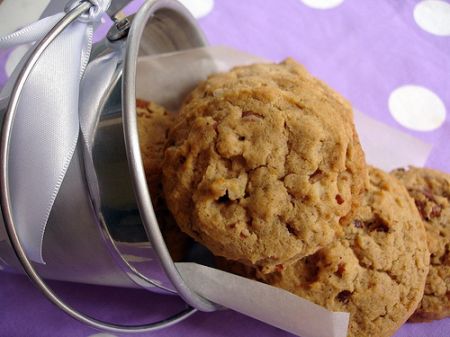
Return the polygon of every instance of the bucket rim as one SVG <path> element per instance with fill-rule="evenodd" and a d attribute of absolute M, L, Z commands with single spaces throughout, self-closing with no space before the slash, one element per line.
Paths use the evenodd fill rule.
<path fill-rule="evenodd" d="M 149 207 L 151 200 L 145 176 L 138 135 L 136 104 L 136 71 L 139 54 L 139 46 L 146 26 L 152 18 L 161 15 L 169 19 L 178 19 L 177 25 L 171 25 L 183 36 L 189 38 L 188 45 L 180 43 L 179 50 L 207 46 L 208 43 L 202 31 L 199 27 L 195 19 L 185 7 L 176 0 L 157 0 L 145 2 L 133 19 L 127 39 L 125 49 L 122 86 L 122 112 L 125 146 L 132 183 L 143 226 L 151 243 L 159 258 L 162 268 L 182 299 L 189 305 L 202 311 L 215 311 L 222 307 L 208 300 L 191 290 L 184 281 L 177 269 L 164 242 L 153 207 Z M 177 43 L 177 37 L 173 35 L 173 44 Z"/>

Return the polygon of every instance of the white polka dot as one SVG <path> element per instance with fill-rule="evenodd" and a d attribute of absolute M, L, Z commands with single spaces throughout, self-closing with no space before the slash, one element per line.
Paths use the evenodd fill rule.
<path fill-rule="evenodd" d="M 213 10 L 214 4 L 214 0 L 179 0 L 191 13 L 195 18 L 201 18 L 207 15 Z"/>
<path fill-rule="evenodd" d="M 88 337 L 116 337 L 118 336 L 107 333 L 99 333 L 95 334 L 87 336 Z"/>
<path fill-rule="evenodd" d="M 27 51 L 28 50 L 28 46 L 24 45 L 16 48 L 10 55 L 5 65 L 5 69 L 7 76 L 11 76 L 11 75 L 15 68 Z"/>
<path fill-rule="evenodd" d="M 450 36 L 450 3 L 440 0 L 425 0 L 417 4 L 414 9 L 414 18 L 417 24 L 424 30 L 432 34 L 440 36 Z"/>
<path fill-rule="evenodd" d="M 388 104 L 390 112 L 397 122 L 403 126 L 410 129 L 420 131 L 430 131 L 439 128 L 445 120 L 446 114 L 445 106 L 441 99 L 432 91 L 424 87 L 412 85 L 405 85 L 394 90 L 390 95 Z"/>
<path fill-rule="evenodd" d="M 344 0 L 301 0 L 304 4 L 310 7 L 317 9 L 329 9 L 334 8 L 338 6 L 343 3 Z"/>

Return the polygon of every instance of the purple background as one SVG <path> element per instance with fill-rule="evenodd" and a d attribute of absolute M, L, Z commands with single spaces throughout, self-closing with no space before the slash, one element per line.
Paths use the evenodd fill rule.
<path fill-rule="evenodd" d="M 385 123 L 400 129 L 434 145 L 427 165 L 450 172 L 448 137 L 450 137 L 450 125 L 447 119 L 442 126 L 432 132 L 421 132 L 409 130 L 401 126 L 390 114 L 387 103 L 390 93 L 397 87 L 408 84 L 421 85 L 433 91 L 444 103 L 448 110 L 450 106 L 450 37 L 433 35 L 421 29 L 414 20 L 413 14 L 414 6 L 420 1 L 410 0 L 396 1 L 392 0 L 374 1 L 346 0 L 338 7 L 327 10 L 319 10 L 308 7 L 298 0 L 275 1 L 261 0 L 232 1 L 216 0 L 212 12 L 199 20 L 211 44 L 231 46 L 276 61 L 291 56 L 303 63 L 310 71 L 347 97 L 357 109 Z M 49 304 L 24 276 L 0 273 L 0 336 L 75 336 L 86 337 L 100 333 L 76 322 Z M 176 297 L 159 296 L 143 291 L 98 287 L 54 282 L 56 289 L 76 307 L 107 320 L 131 323 L 142 323 L 154 320 L 180 308 L 182 304 Z M 232 311 L 211 313 L 200 313 L 173 327 L 150 335 L 154 336 L 288 336 L 289 334 Z M 407 324 L 398 331 L 397 337 L 438 337 L 450 336 L 450 319 L 424 324 Z M 0 86 L 5 82 L 4 64 L 10 52 L 0 52 Z M 119 336 L 119 334 L 104 334 L 103 336 Z"/>

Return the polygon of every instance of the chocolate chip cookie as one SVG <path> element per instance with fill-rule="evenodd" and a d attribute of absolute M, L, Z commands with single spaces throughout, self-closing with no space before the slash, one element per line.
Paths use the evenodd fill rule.
<path fill-rule="evenodd" d="M 345 236 L 313 254 L 282 270 L 269 274 L 263 274 L 256 270 L 234 263 L 219 261 L 221 267 L 227 270 L 241 275 L 258 279 L 266 283 L 282 288 L 334 311 L 350 312 L 349 337 L 385 337 L 390 336 L 407 320 L 417 307 L 422 297 L 429 265 L 429 253 L 427 248 L 425 228 L 419 214 L 406 190 L 397 179 L 377 169 L 369 168 L 370 180 L 364 200 L 353 220 L 345 230 Z"/>
<path fill-rule="evenodd" d="M 174 261 L 181 261 L 186 252 L 189 239 L 178 227 L 166 205 L 162 191 L 162 165 L 165 145 L 167 140 L 168 131 L 174 120 L 174 116 L 167 112 L 163 107 L 151 102 L 137 99 L 138 132 L 142 157 L 144 168 L 154 210 L 158 220 L 165 242 Z"/>
<path fill-rule="evenodd" d="M 391 173 L 401 180 L 407 188 L 417 207 L 424 221 L 427 234 L 428 246 L 431 254 L 430 269 L 427 280 L 424 296 L 420 305 L 410 320 L 413 321 L 426 321 L 445 318 L 450 316 L 450 175 L 430 169 L 410 167 L 409 169 L 397 169 Z"/>
<path fill-rule="evenodd" d="M 257 265 L 267 272 L 278 266 L 291 263 L 331 243 L 349 221 L 360 200 L 366 173 L 364 156 L 353 124 L 350 103 L 312 76 L 295 61 L 288 59 L 280 64 L 259 64 L 234 68 L 228 72 L 211 76 L 191 93 L 184 103 L 175 125 L 171 130 L 164 160 L 163 175 L 164 190 L 168 205 L 182 230 L 206 246 L 215 254 L 251 265 Z"/>

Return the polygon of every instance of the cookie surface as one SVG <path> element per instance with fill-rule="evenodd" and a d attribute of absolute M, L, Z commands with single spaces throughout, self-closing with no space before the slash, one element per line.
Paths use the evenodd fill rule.
<path fill-rule="evenodd" d="M 169 128 L 174 124 L 175 117 L 167 112 L 165 108 L 153 102 L 148 102 L 144 100 L 138 99 L 136 109 L 138 120 L 138 132 L 142 157 L 144 167 L 150 190 L 152 196 L 160 195 L 162 191 L 162 185 L 161 181 L 164 150 L 167 140 Z M 159 206 L 155 199 L 156 205 L 153 206 Z"/>
<path fill-rule="evenodd" d="M 429 254 L 425 239 L 425 229 L 414 203 L 401 183 L 386 173 L 373 168 L 369 169 L 370 181 L 363 203 L 352 222 L 345 230 L 345 237 L 335 241 L 330 245 L 288 267 L 284 270 L 265 275 L 257 271 L 231 263 L 225 269 L 238 274 L 258 279 L 266 283 L 282 288 L 334 311 L 350 312 L 349 337 L 387 337 L 392 335 L 408 318 L 415 310 L 422 297 L 429 265 Z"/>
<path fill-rule="evenodd" d="M 165 145 L 167 141 L 168 130 L 172 125 L 174 121 L 174 116 L 167 112 L 163 107 L 151 102 L 138 99 L 137 102 L 138 132 L 142 157 L 144 168 L 154 210 L 157 217 L 160 228 L 169 251 L 174 261 L 180 261 L 185 255 L 189 239 L 178 227 L 170 212 L 167 208 L 162 190 L 162 165 Z"/>
<path fill-rule="evenodd" d="M 427 279 L 424 296 L 420 305 L 410 320 L 413 321 L 426 321 L 445 318 L 450 316 L 450 201 L 450 175 L 429 169 L 412 167 L 407 170 L 399 169 L 391 173 L 403 182 L 411 196 L 415 201 L 417 207 L 424 221 L 427 234 L 427 240 L 431 256 L 430 265 L 430 270 Z"/>
<path fill-rule="evenodd" d="M 362 186 L 366 176 L 364 156 L 353 125 L 351 107 L 345 100 L 311 75 L 295 61 L 289 59 L 280 64 L 260 64 L 235 68 L 227 73 L 212 75 L 192 92 L 184 104 L 169 137 L 169 146 L 166 151 L 163 172 L 164 191 L 170 208 L 182 230 L 207 247 L 215 254 L 251 265 L 255 264 L 268 271 L 280 264 L 288 264 L 329 244 L 348 222 L 361 197 Z"/>

